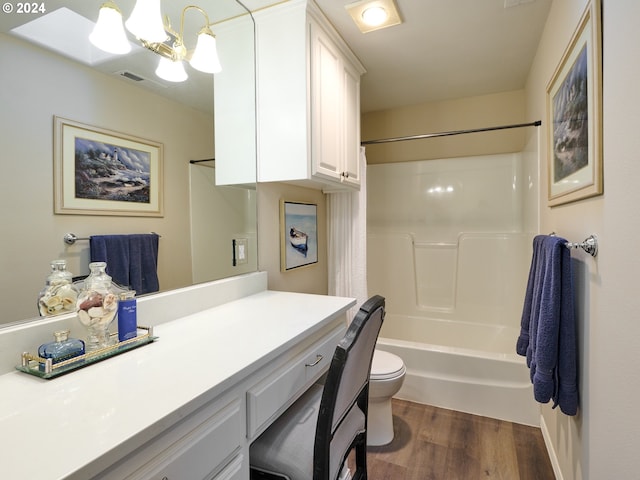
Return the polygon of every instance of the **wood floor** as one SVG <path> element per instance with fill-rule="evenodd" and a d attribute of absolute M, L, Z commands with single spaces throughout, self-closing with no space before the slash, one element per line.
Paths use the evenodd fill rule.
<path fill-rule="evenodd" d="M 540 430 L 536 428 L 400 400 L 393 399 L 393 406 L 395 438 L 389 445 L 369 448 L 367 459 L 369 480 L 465 480 L 488 479 L 513 480 L 551 480 L 555 479 Z"/>

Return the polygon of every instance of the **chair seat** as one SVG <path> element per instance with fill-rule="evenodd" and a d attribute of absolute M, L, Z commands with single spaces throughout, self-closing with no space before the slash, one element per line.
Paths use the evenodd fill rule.
<path fill-rule="evenodd" d="M 314 444 L 319 408 L 324 386 L 316 384 L 309 389 L 258 438 L 252 443 L 250 450 L 251 468 L 259 471 L 284 477 L 289 480 L 308 480 L 313 478 L 313 458 Z M 364 414 L 357 406 L 352 408 L 342 424 L 347 428 L 341 428 L 336 432 L 338 436 L 332 440 L 332 444 L 336 447 L 336 451 L 347 451 L 357 434 L 364 432 L 366 419 Z M 331 479 L 337 479 L 342 465 L 342 459 L 332 455 L 330 462 Z"/>

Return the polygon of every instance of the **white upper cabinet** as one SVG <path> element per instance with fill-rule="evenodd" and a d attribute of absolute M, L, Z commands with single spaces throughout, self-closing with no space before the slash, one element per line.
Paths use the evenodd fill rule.
<path fill-rule="evenodd" d="M 257 178 L 259 182 L 284 181 L 328 190 L 359 187 L 360 109 L 359 97 L 360 77 L 365 71 L 360 63 L 312 1 L 293 0 L 255 13 L 256 29 L 258 147 Z"/>
<path fill-rule="evenodd" d="M 254 28 L 253 22 L 248 14 L 228 21 L 216 24 L 214 28 L 217 40 L 217 48 L 222 66 L 222 71 L 214 75 L 215 158 L 215 180 L 217 185 L 237 185 L 256 184 L 256 113 L 255 91 Z"/>

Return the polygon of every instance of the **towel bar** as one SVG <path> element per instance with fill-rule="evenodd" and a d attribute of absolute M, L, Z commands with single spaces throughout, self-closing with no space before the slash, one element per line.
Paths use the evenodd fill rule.
<path fill-rule="evenodd" d="M 597 256 L 598 249 L 598 245 L 597 238 L 595 235 L 591 235 L 582 242 L 574 242 L 576 243 L 568 242 L 565 244 L 567 248 L 580 248 L 593 257 Z M 556 236 L 555 232 L 548 234 L 551 236 Z"/>
<path fill-rule="evenodd" d="M 65 244 L 70 245 L 74 245 L 76 241 L 83 240 L 88 240 L 91 238 L 87 237 L 79 237 L 74 234 L 75 233 L 67 233 L 63 236 L 63 240 Z M 155 231 L 150 233 L 155 234 Z M 162 237 L 159 234 L 158 237 Z"/>
<path fill-rule="evenodd" d="M 580 248 L 593 257 L 597 256 L 598 249 L 598 245 L 597 238 L 595 235 L 591 235 L 582 242 L 576 243 L 569 242 L 566 244 L 567 248 Z"/>

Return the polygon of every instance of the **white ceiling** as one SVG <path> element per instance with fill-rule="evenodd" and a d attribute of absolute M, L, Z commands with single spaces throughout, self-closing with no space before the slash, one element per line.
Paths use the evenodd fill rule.
<path fill-rule="evenodd" d="M 354 0 L 315 0 L 361 61 L 367 70 L 362 79 L 361 100 L 363 112 L 446 99 L 461 98 L 523 88 L 551 5 L 551 0 L 492 0 L 395 0 L 403 21 L 401 25 L 361 34 L 343 7 Z M 504 4 L 519 4 L 505 9 Z"/>
<path fill-rule="evenodd" d="M 316 2 L 367 69 L 362 79 L 361 102 L 363 112 L 372 111 L 431 101 L 480 95 L 523 88 L 552 0 L 395 0 L 404 22 L 400 25 L 363 34 L 356 27 L 344 7 L 355 0 L 316 0 Z M 137 53 L 101 63 L 95 67 L 110 75 L 126 69 L 150 80 L 146 85 L 161 94 L 177 97 L 199 108 L 212 108 L 212 81 L 210 76 L 189 69 L 190 79 L 182 84 L 165 84 L 153 74 L 157 60 L 156 55 L 141 48 Z M 95 22 L 102 0 L 48 0 L 44 3 L 50 12 L 64 5 Z M 213 22 L 239 14 L 241 10 L 234 0 L 191 0 L 207 11 Z M 3 14 L 0 18 L 0 33 L 33 19 L 29 15 Z M 189 1 L 163 0 L 162 4 L 177 29 L 179 10 Z M 187 15 L 185 31 L 197 30 L 201 21 L 198 13 Z M 244 5 L 253 10 L 279 1 L 275 0 L 243 0 Z M 116 0 L 126 17 L 133 7 L 133 0 Z M 516 6 L 505 8 L 505 2 Z"/>

